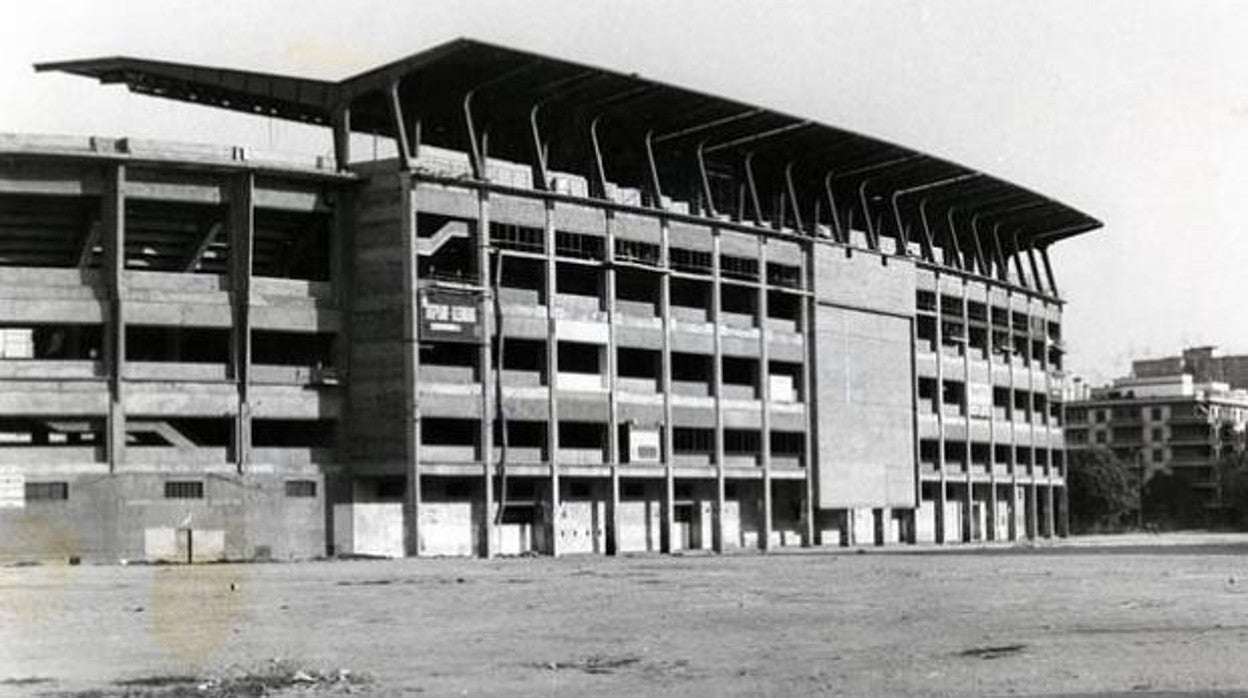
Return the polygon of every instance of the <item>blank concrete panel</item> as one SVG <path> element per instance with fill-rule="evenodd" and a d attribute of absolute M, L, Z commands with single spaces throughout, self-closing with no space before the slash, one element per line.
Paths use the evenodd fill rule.
<path fill-rule="evenodd" d="M 897 314 L 911 314 L 914 310 L 916 285 L 914 263 L 908 259 L 853 251 L 841 248 L 816 244 L 814 290 L 817 301 L 835 303 L 839 305 L 884 311 Z"/>
<path fill-rule="evenodd" d="M 821 508 L 890 507 L 911 507 L 915 506 L 915 482 L 911 321 L 905 318 L 843 308 L 819 306 L 816 317 L 817 394 L 818 406 L 818 481 Z"/>

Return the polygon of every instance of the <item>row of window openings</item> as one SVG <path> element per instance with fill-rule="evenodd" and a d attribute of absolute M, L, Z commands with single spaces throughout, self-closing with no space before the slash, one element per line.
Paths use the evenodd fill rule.
<path fill-rule="evenodd" d="M 1064 453 L 1058 450 L 1032 449 L 1027 447 L 1004 445 L 992 445 L 980 442 L 972 442 L 969 451 L 964 441 L 945 441 L 943 451 L 945 464 L 972 465 L 988 465 L 991 454 L 993 464 L 1004 466 L 1015 465 L 1028 468 L 1034 462 L 1035 466 L 1043 467 L 1051 454 L 1054 468 L 1060 472 L 1064 464 Z M 922 439 L 919 445 L 919 461 L 929 468 L 938 468 L 942 450 L 940 441 L 928 439 Z"/>
<path fill-rule="evenodd" d="M 1143 428 L 1115 428 L 1108 430 L 1101 429 L 1090 432 L 1086 429 L 1078 428 L 1071 428 L 1067 430 L 1067 440 L 1073 444 L 1088 444 L 1090 438 L 1097 444 L 1113 443 L 1118 444 L 1141 444 L 1145 441 Z M 1153 443 L 1161 443 L 1191 441 L 1209 441 L 1214 435 L 1206 426 L 1196 426 L 1190 427 L 1172 426 L 1168 435 L 1164 428 L 1157 427 L 1150 430 L 1149 441 Z"/>
<path fill-rule="evenodd" d="M 1088 421 L 1090 415 L 1095 423 L 1104 423 L 1110 420 L 1143 420 L 1145 413 L 1144 408 L 1137 406 L 1119 406 L 1110 408 L 1090 409 L 1085 407 L 1069 408 L 1068 417 L 1071 423 L 1083 422 Z M 1148 417 L 1153 421 L 1161 421 L 1166 418 L 1165 407 L 1150 407 L 1147 412 Z M 1177 406 L 1171 408 L 1172 416 L 1181 417 L 1204 416 L 1198 414 L 1194 408 L 1189 407 L 1185 410 Z"/>
<path fill-rule="evenodd" d="M 545 254 L 545 231 L 540 228 L 495 222 L 490 223 L 490 242 L 497 248 L 537 254 Z M 605 238 L 600 236 L 557 230 L 555 234 L 555 253 L 559 256 L 600 261 L 605 260 Z M 628 239 L 615 239 L 614 250 L 616 261 L 659 267 L 662 263 L 662 250 L 658 244 Z M 673 270 L 707 275 L 713 271 L 713 252 L 671 246 L 668 250 L 668 261 Z M 720 271 L 723 276 L 750 281 L 759 281 L 760 264 L 758 259 L 720 253 Z M 776 263 L 767 263 L 767 282 L 794 287 L 801 287 L 801 266 Z"/>
<path fill-rule="evenodd" d="M 230 329 L 126 325 L 126 360 L 148 362 L 229 363 L 231 333 Z M 42 324 L 17 327 L 0 327 L 0 359 L 73 360 L 98 360 L 102 358 L 104 329 L 102 325 Z M 332 333 L 299 333 L 252 330 L 251 364 L 311 367 L 333 365 L 336 335 Z"/>
<path fill-rule="evenodd" d="M 460 447 L 471 448 L 475 457 L 479 448 L 481 422 L 474 420 L 440 418 L 423 418 L 421 445 L 437 447 Z M 560 421 L 558 425 L 559 449 L 591 450 L 603 454 L 608 446 L 605 423 Z M 523 420 L 506 420 L 508 449 L 540 450 L 544 456 L 547 445 L 547 422 Z M 697 454 L 713 455 L 715 451 L 715 429 L 676 427 L 672 431 L 672 450 L 675 455 Z M 757 456 L 761 454 L 761 432 L 757 430 L 725 429 L 723 433 L 723 450 L 727 456 L 748 455 Z M 800 456 L 804 451 L 806 435 L 802 432 L 770 431 L 772 458 Z M 621 424 L 617 435 L 622 458 L 627 462 L 631 425 Z M 503 420 L 495 420 L 493 424 L 493 440 L 496 451 L 501 449 Z M 658 435 L 661 443 L 664 434 L 660 428 Z"/>
<path fill-rule="evenodd" d="M 919 290 L 916 294 L 916 307 L 920 314 L 939 314 L 946 320 L 959 320 L 964 317 L 970 321 L 992 325 L 999 328 L 1007 328 L 1020 333 L 1030 332 L 1037 335 L 1046 335 L 1050 340 L 1061 341 L 1061 330 L 1060 323 L 995 305 L 989 305 L 976 301 L 966 301 L 956 296 L 943 294 L 939 296 L 940 302 L 937 308 L 937 294 L 931 291 Z"/>
<path fill-rule="evenodd" d="M 225 448 L 229 457 L 233 458 L 235 420 L 226 418 L 169 418 L 157 416 L 128 415 L 126 425 L 126 447 L 131 448 L 163 447 L 186 448 Z M 12 448 L 35 447 L 82 447 L 97 448 L 97 458 L 102 458 L 105 428 L 103 418 L 61 417 L 0 417 L 0 447 Z M 332 449 L 335 444 L 336 421 L 331 420 L 252 419 L 250 444 L 256 448 L 303 448 Z"/>
<path fill-rule="evenodd" d="M 921 414 L 933 414 L 942 413 L 948 416 L 966 416 L 1004 420 L 1032 421 L 1033 416 L 1041 423 L 1045 423 L 1045 414 L 1054 425 L 1061 425 L 1061 404 L 1050 401 L 1047 395 L 1043 393 L 997 387 L 992 387 L 992 404 L 978 404 L 970 401 L 965 382 L 945 380 L 937 396 L 937 380 L 932 378 L 919 378 L 919 410 Z"/>
<path fill-rule="evenodd" d="M 714 286 L 711 282 L 676 278 L 669 281 L 669 307 L 664 314 L 659 276 L 633 270 L 621 270 L 616 273 L 615 298 L 616 311 L 622 314 L 653 318 L 668 314 L 679 320 L 712 322 L 717 319 L 712 317 Z M 560 263 L 556 271 L 555 294 L 560 305 L 569 310 L 582 309 L 605 313 L 608 303 L 605 274 L 601 268 Z M 544 280 L 546 273 L 544 264 L 533 259 L 508 259 L 500 270 L 499 293 L 505 305 L 546 306 L 548 298 Z M 719 294 L 721 321 L 731 325 L 757 326 L 760 313 L 760 294 L 757 288 L 721 283 Z M 796 332 L 801 312 L 801 297 L 781 291 L 769 290 L 766 296 L 768 324 L 774 326 L 777 321 L 790 323 Z"/>
<path fill-rule="evenodd" d="M 70 499 L 70 488 L 68 482 L 49 481 L 50 482 L 26 482 L 24 488 L 25 502 L 66 501 Z M 205 482 L 201 480 L 169 480 L 163 484 L 163 495 L 165 499 L 205 499 Z M 284 481 L 285 496 L 289 498 L 315 498 L 317 494 L 317 481 L 296 479 Z"/>
<path fill-rule="evenodd" d="M 1025 335 L 1003 330 L 992 330 L 991 335 L 991 351 L 989 341 L 990 333 L 986 327 L 972 326 L 967 330 L 960 321 L 943 321 L 940 330 L 940 340 L 944 353 L 959 356 L 969 353 L 972 357 L 983 360 L 995 360 L 1001 363 L 1016 362 L 1024 366 L 1035 364 L 1041 368 L 1050 367 L 1061 370 L 1064 352 L 1059 346 L 1042 340 L 1030 339 Z M 937 321 L 934 317 L 920 315 L 916 320 L 916 338 L 923 351 L 937 352 Z"/>
<path fill-rule="evenodd" d="M 134 270 L 227 274 L 230 268 L 231 252 L 228 206 L 201 205 L 188 202 L 166 202 L 131 199 L 124 205 L 124 268 Z M 40 241 L 39 250 L 0 261 L 0 265 L 69 268 L 100 268 L 103 263 L 103 241 L 99 235 L 104 212 L 101 197 L 6 196 L 0 204 L 0 229 L 12 226 L 31 228 Z M 252 275 L 316 281 L 329 281 L 330 271 L 331 218 L 329 214 L 292 212 L 258 208 L 253 211 Z"/>
<path fill-rule="evenodd" d="M 502 358 L 503 383 L 548 385 L 546 343 L 538 340 L 508 339 L 501 344 L 495 339 L 493 356 Z M 480 382 L 479 353 L 448 343 L 428 343 L 421 346 L 421 370 L 424 377 L 434 381 L 463 381 Z M 656 391 L 662 374 L 662 352 L 650 350 L 617 348 L 616 375 L 620 389 Z M 557 347 L 557 371 L 561 374 L 578 374 L 603 378 L 606 374 L 607 347 L 595 344 L 561 341 Z M 687 388 L 701 386 L 700 392 L 709 395 L 713 380 L 714 356 L 673 352 L 671 356 L 671 377 L 674 392 L 679 394 Z M 740 393 L 747 387 L 753 398 L 760 394 L 760 361 L 756 359 L 721 356 L 721 376 L 727 393 Z M 770 360 L 767 375 L 769 393 L 773 401 L 800 401 L 802 389 L 802 364 Z"/>

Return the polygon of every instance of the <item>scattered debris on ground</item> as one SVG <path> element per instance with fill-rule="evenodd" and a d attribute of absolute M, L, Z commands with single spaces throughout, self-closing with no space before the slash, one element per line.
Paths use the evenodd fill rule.
<path fill-rule="evenodd" d="M 1021 652 L 1026 648 L 1026 644 L 1007 644 L 1009 645 L 987 646 L 969 648 L 958 653 L 958 656 L 979 658 L 986 660 L 1012 656 Z"/>
<path fill-rule="evenodd" d="M 288 662 L 275 660 L 259 670 L 243 673 L 235 673 L 213 677 L 200 677 L 184 675 L 161 675 L 135 678 L 116 681 L 108 688 L 56 694 L 60 698 L 261 698 L 289 691 L 300 693 L 353 694 L 361 692 L 371 683 L 368 677 L 344 669 L 328 672 L 310 670 Z"/>

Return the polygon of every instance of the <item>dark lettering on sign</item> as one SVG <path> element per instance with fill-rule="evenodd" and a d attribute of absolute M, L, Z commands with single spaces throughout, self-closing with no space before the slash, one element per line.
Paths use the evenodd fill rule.
<path fill-rule="evenodd" d="M 420 297 L 420 339 L 426 341 L 440 341 L 476 343 L 481 341 L 480 313 L 478 305 L 478 297 L 474 294 L 432 290 L 423 291 Z"/>

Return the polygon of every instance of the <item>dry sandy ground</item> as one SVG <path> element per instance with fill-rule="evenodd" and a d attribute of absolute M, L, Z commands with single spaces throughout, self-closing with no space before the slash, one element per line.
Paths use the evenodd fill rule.
<path fill-rule="evenodd" d="M 370 695 L 769 695 L 1026 694 L 1248 690 L 1248 540 L 1240 536 L 1203 549 L 1177 538 L 1165 547 L 1060 548 L 803 554 L 558 559 L 370 561 L 184 567 L 48 566 L 0 569 L 0 695 L 40 695 L 116 687 L 114 682 L 170 675 L 212 676 L 249 670 L 280 658 L 326 673 L 342 668 L 371 676 L 371 684 L 355 689 Z"/>

